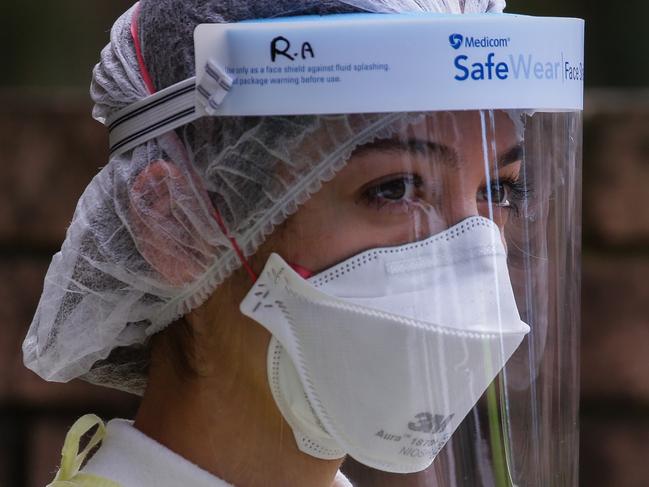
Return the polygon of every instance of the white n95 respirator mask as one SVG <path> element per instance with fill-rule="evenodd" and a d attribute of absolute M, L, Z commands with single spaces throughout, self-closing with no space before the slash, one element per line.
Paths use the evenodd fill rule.
<path fill-rule="evenodd" d="M 498 226 L 488 219 L 473 216 L 439 234 L 408 245 L 368 250 L 308 279 L 301 278 L 278 254 L 271 254 L 261 276 L 241 304 L 241 311 L 272 332 L 268 361 L 269 380 L 276 403 L 293 431 L 301 451 L 322 459 L 339 458 L 347 454 L 363 464 L 381 470 L 398 473 L 416 472 L 427 468 L 530 330 L 520 319 L 507 270 L 506 255 Z"/>

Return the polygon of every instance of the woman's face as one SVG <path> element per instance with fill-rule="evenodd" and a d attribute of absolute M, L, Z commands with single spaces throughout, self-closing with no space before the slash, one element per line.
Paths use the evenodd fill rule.
<path fill-rule="evenodd" d="M 406 126 L 392 138 L 380 140 L 357 149 L 346 166 L 303 205 L 269 241 L 268 249 L 278 253 L 288 262 L 299 265 L 313 272 L 319 272 L 342 260 L 370 248 L 399 245 L 423 239 L 438 233 L 468 217 L 479 215 L 492 219 L 502 229 L 510 217 L 517 212 L 526 193 L 520 179 L 522 150 L 518 140 L 514 124 L 506 113 L 468 111 L 429 113 L 415 124 Z"/>

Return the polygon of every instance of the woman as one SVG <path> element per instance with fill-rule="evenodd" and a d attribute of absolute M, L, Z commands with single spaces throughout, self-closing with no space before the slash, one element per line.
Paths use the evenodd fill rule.
<path fill-rule="evenodd" d="M 346 454 L 375 469 L 393 472 L 389 485 L 430 485 L 424 472 L 530 329 L 519 317 L 506 266 L 507 248 L 534 250 L 523 235 L 535 198 L 523 161 L 520 113 L 501 111 L 444 111 L 438 112 L 309 116 L 203 118 L 114 157 L 84 192 L 62 250 L 53 260 L 43 297 L 24 346 L 26 363 L 52 381 L 77 378 L 143 395 L 135 421 L 113 420 L 96 434 L 102 445 L 79 474 L 82 458 L 72 461 L 80 436 L 99 422 L 87 416 L 70 432 L 61 471 L 52 485 L 161 486 L 342 486 L 350 483 L 339 471 Z M 241 4 L 145 0 L 118 20 L 93 76 L 94 116 L 103 121 L 128 104 L 193 75 L 193 32 L 195 25 L 282 16 L 372 11 L 372 2 L 305 1 Z M 422 403 L 439 405 L 472 389 L 462 405 L 443 414 L 403 407 L 399 421 L 410 417 L 404 434 L 389 415 L 430 382 L 447 392 Z M 503 5 L 468 1 L 412 4 L 430 11 L 499 11 Z M 475 348 L 479 354 L 502 355 L 497 361 L 479 360 L 488 370 L 477 374 L 469 356 L 443 363 L 441 354 L 460 355 Z M 409 324 L 424 322 L 442 324 L 431 332 Z M 379 300 L 373 290 L 384 282 L 390 290 Z M 365 485 L 362 472 L 355 470 L 355 485 Z"/>

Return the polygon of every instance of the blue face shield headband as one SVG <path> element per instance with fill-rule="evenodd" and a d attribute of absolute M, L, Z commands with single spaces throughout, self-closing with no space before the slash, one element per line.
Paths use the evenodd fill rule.
<path fill-rule="evenodd" d="M 300 17 L 228 24 L 202 24 L 195 31 L 196 76 L 161 91 L 126 108 L 107 120 L 112 155 L 121 154 L 143 143 L 204 116 L 313 115 L 447 110 L 514 109 L 540 111 L 566 111 L 583 109 L 583 21 L 578 19 L 540 18 L 513 15 L 350 14 L 319 17 Z"/>

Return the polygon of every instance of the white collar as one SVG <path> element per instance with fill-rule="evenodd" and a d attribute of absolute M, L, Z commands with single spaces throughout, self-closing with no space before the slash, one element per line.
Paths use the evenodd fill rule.
<path fill-rule="evenodd" d="M 234 487 L 185 459 L 134 428 L 131 420 L 115 419 L 108 422 L 105 437 L 100 448 L 84 467 L 83 472 L 92 474 L 109 479 L 120 484 L 121 487 L 177 487 L 181 485 L 196 487 Z M 353 487 L 340 472 L 336 478 L 336 487 Z"/>

